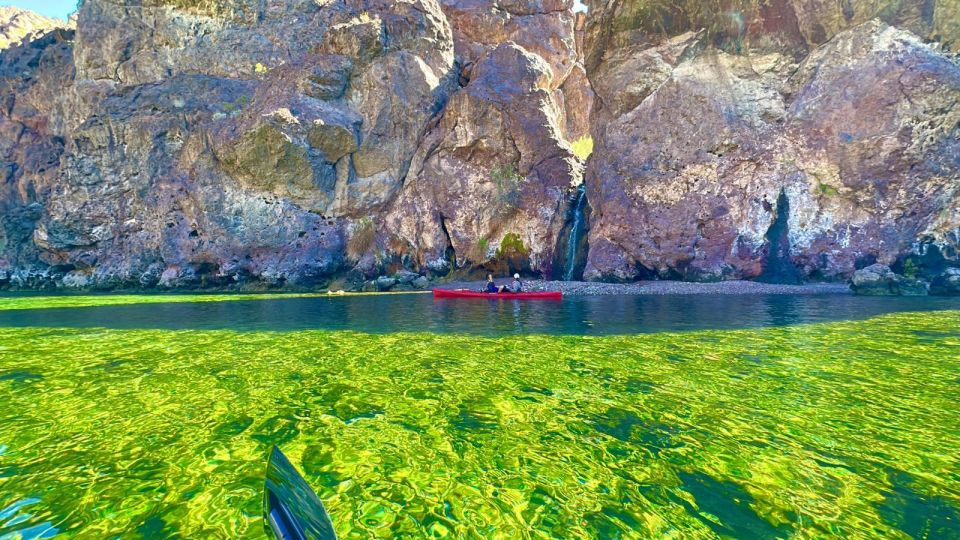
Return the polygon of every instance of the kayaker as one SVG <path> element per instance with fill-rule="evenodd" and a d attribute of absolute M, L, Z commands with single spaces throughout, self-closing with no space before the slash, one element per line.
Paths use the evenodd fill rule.
<path fill-rule="evenodd" d="M 492 274 L 488 274 L 487 278 L 487 282 L 485 287 L 481 292 L 491 293 L 495 293 L 500 292 L 500 290 L 494 281 Z"/>
<path fill-rule="evenodd" d="M 501 293 L 518 293 L 522 292 L 522 283 L 520 280 L 520 275 L 517 273 L 513 275 L 514 280 L 510 285 L 501 287 L 500 290 Z"/>

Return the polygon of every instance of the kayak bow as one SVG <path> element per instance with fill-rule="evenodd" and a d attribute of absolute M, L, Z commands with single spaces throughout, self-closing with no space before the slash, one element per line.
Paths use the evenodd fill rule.
<path fill-rule="evenodd" d="M 523 299 L 546 300 L 562 300 L 562 292 L 532 292 L 510 293 L 487 293 L 465 290 L 453 290 L 433 289 L 434 298 L 472 298 L 495 299 Z"/>
<path fill-rule="evenodd" d="M 269 459 L 264 489 L 263 508 L 265 530 L 279 540 L 337 540 L 331 521 L 321 501 L 281 451 L 274 445 Z"/>

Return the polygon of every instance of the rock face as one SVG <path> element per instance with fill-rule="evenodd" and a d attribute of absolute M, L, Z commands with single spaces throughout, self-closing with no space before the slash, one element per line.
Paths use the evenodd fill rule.
<path fill-rule="evenodd" d="M 32 35 L 38 35 L 66 25 L 63 22 L 39 15 L 30 11 L 14 7 L 0 7 L 0 49 L 5 49 L 14 44 L 18 43 L 26 37 Z"/>
<path fill-rule="evenodd" d="M 666 277 L 700 280 L 786 276 L 789 281 L 799 278 L 843 278 L 873 261 L 893 265 L 921 243 L 933 244 L 956 264 L 960 233 L 960 64 L 942 48 L 956 43 L 959 14 L 953 2 L 928 2 L 918 11 L 896 1 L 859 10 L 844 2 L 744 2 L 736 18 L 703 18 L 704 11 L 680 2 L 659 11 L 655 2 L 616 0 L 593 7 L 586 37 L 587 71 L 597 97 L 591 121 L 596 148 L 585 175 L 592 212 L 586 278 L 609 280 Z M 912 33 L 872 18 L 878 15 L 944 43 L 933 46 Z"/>
<path fill-rule="evenodd" d="M 582 165 L 569 154 L 562 87 L 579 63 L 569 2 L 512 4 L 507 33 L 478 33 L 467 25 L 453 29 L 450 18 L 460 7 L 427 0 L 321 3 L 296 0 L 226 0 L 180 7 L 182 3 L 86 0 L 79 11 L 76 31 L 63 29 L 9 49 L 0 58 L 3 104 L 0 119 L 0 149 L 4 161 L 0 247 L 1 286 L 174 287 L 249 285 L 310 287 L 355 269 L 368 277 L 398 270 L 393 265 L 440 273 L 487 262 L 491 257 L 475 248 L 481 241 L 495 255 L 505 236 L 520 243 L 532 272 L 548 272 L 566 192 L 581 181 Z M 549 40 L 533 39 L 525 28 L 552 31 Z M 570 84 L 566 89 L 582 101 L 588 93 Z"/>
<path fill-rule="evenodd" d="M 550 68 L 541 58 L 510 42 L 488 52 L 474 67 L 473 76 L 465 88 L 453 95 L 438 123 L 429 132 L 402 194 L 388 215 L 386 230 L 394 232 L 391 241 L 405 247 L 395 251 L 420 254 L 415 265 L 441 271 L 449 262 L 446 251 L 450 249 L 457 266 L 493 260 L 509 235 L 530 260 L 506 271 L 539 270 L 549 272 L 555 243 L 563 223 L 567 194 L 580 180 L 582 169 L 562 137 L 557 104 L 552 97 Z"/>
<path fill-rule="evenodd" d="M 589 18 L 573 14 L 571 0 L 219 0 L 198 3 L 179 0 L 85 0 L 73 28 L 50 29 L 0 54 L 0 287 L 314 287 L 332 281 L 359 289 L 385 276 L 468 274 L 492 269 L 558 278 L 571 266 L 588 278 L 625 281 L 653 277 L 696 279 L 756 278 L 773 281 L 850 277 L 856 269 L 880 262 L 899 272 L 909 263 L 938 290 L 951 290 L 960 234 L 960 65 L 951 52 L 960 36 L 960 12 L 953 1 L 736 0 L 719 13 L 700 1 L 614 0 L 592 6 Z M 590 133 L 596 150 L 585 168 L 569 144 Z"/>
<path fill-rule="evenodd" d="M 481 267 L 502 272 L 525 271 L 553 275 L 554 248 L 564 223 L 568 196 L 582 181 L 582 165 L 572 154 L 568 143 L 586 132 L 585 117 L 569 114 L 566 106 L 589 106 L 592 95 L 585 79 L 576 37 L 576 22 L 570 1 L 539 2 L 445 1 L 442 7 L 451 21 L 462 89 L 452 94 L 440 116 L 427 130 L 402 192 L 388 212 L 382 234 L 390 252 L 398 256 L 410 255 L 414 266 L 442 274 L 455 267 Z"/>

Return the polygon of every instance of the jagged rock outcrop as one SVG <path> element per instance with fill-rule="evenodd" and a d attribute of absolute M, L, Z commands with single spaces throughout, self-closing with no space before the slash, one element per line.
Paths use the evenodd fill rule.
<path fill-rule="evenodd" d="M 387 217 L 386 230 L 391 232 L 391 241 L 402 246 L 396 251 L 419 254 L 416 264 L 439 271 L 448 263 L 447 250 L 452 248 L 455 261 L 459 266 L 491 260 L 509 235 L 529 259 L 528 267 L 510 269 L 550 271 L 554 245 L 564 221 L 566 200 L 571 186 L 579 183 L 583 168 L 562 138 L 558 105 L 553 99 L 551 70 L 542 58 L 511 42 L 493 49 L 477 62 L 470 81 L 464 89 L 452 95 L 438 123 L 428 132 L 402 194 Z"/>
<path fill-rule="evenodd" d="M 578 26 L 570 0 L 518 2 L 446 0 L 441 6 L 451 22 L 462 89 L 452 94 L 443 112 L 426 132 L 403 191 L 392 206 L 381 231 L 382 241 L 395 256 L 412 258 L 413 265 L 443 274 L 453 268 L 483 267 L 500 271 L 527 271 L 547 275 L 553 274 L 554 251 L 564 222 L 570 193 L 582 182 L 583 165 L 571 152 L 569 142 L 587 133 L 586 113 L 593 97 L 583 69 Z"/>
<path fill-rule="evenodd" d="M 681 1 L 669 9 L 671 17 L 636 19 L 638 13 L 653 10 L 658 3 L 624 0 L 594 6 L 587 32 L 587 68 L 597 99 L 591 120 L 596 147 L 585 178 L 592 213 L 586 276 L 591 279 L 629 280 L 653 276 L 693 279 L 755 278 L 790 264 L 800 277 L 839 278 L 870 262 L 893 264 L 921 242 L 936 244 L 947 257 L 956 261 L 960 218 L 960 64 L 937 45 L 928 44 L 911 33 L 868 18 L 882 11 L 891 21 L 913 26 L 933 19 L 925 34 L 952 44 L 956 34 L 939 34 L 937 28 L 948 27 L 950 2 L 935 2 L 934 19 L 911 18 L 909 9 L 834 13 L 833 8 L 783 0 L 745 11 L 731 24 L 701 25 Z"/>
<path fill-rule="evenodd" d="M 437 274 L 485 268 L 515 269 L 557 278 L 570 258 L 588 279 L 631 280 L 647 277 L 791 280 L 850 277 L 856 269 L 880 262 L 899 272 L 909 259 L 934 290 L 951 290 L 960 234 L 960 66 L 952 52 L 960 32 L 960 13 L 954 2 L 739 0 L 719 13 L 699 1 L 613 0 L 592 6 L 589 18 L 572 14 L 570 0 L 336 0 L 221 0 L 210 2 L 85 0 L 73 29 L 51 30 L 0 54 L 0 287 L 179 287 L 240 285 L 311 287 L 337 277 L 358 287 L 376 277 L 408 271 Z M 595 150 L 584 172 L 569 143 L 591 132 Z M 589 254 L 567 257 L 556 250 L 585 244 Z M 575 195 L 585 173 L 586 197 Z"/>
<path fill-rule="evenodd" d="M 5 49 L 14 44 L 18 43 L 26 37 L 32 35 L 36 36 L 58 28 L 68 26 L 65 22 L 40 15 L 31 11 L 9 6 L 2 6 L 0 10 L 0 49 Z"/>
<path fill-rule="evenodd" d="M 478 28 L 458 17 L 477 6 L 432 0 L 315 2 L 232 0 L 187 5 L 163 0 L 151 3 L 86 0 L 78 12 L 76 32 L 64 29 L 8 50 L 0 59 L 5 108 L 0 115 L 0 144 L 7 173 L 0 200 L 4 213 L 0 252 L 3 286 L 174 287 L 253 285 L 310 287 L 355 268 L 354 282 L 402 267 L 440 273 L 486 263 L 507 244 L 523 253 L 526 270 L 548 273 L 568 191 L 581 180 L 582 165 L 570 155 L 565 129 L 584 131 L 584 117 L 567 118 L 564 92 L 580 105 L 587 99 L 569 0 L 488 4 L 498 12 Z M 538 31 L 549 31 L 549 40 L 532 37 Z"/>
<path fill-rule="evenodd" d="M 442 106 L 455 78 L 452 37 L 445 17 L 434 1 L 339 3 L 223 1 L 215 12 L 185 11 L 163 3 L 149 5 L 88 0 L 79 10 L 77 36 L 65 33 L 6 52 L 3 58 L 5 80 L 18 84 L 6 94 L 13 107 L 2 119 L 12 143 L 4 156 L 11 165 L 7 183 L 18 187 L 3 200 L 9 215 L 1 265 L 10 268 L 11 280 L 25 286 L 49 282 L 98 286 L 192 286 L 257 281 L 272 285 L 310 286 L 349 265 L 344 256 L 347 232 L 354 218 L 377 212 L 399 189 L 423 127 Z M 36 56 L 50 57 L 38 71 L 22 68 Z M 24 150 L 24 129 L 37 141 Z"/>

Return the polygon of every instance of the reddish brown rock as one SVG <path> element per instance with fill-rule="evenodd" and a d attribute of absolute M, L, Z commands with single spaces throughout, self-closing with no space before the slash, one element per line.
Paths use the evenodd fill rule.
<path fill-rule="evenodd" d="M 960 148 L 956 134 L 960 93 L 960 68 L 953 60 L 910 33 L 874 21 L 848 29 L 795 62 L 794 50 L 737 54 L 716 48 L 716 34 L 686 32 L 664 40 L 649 33 L 605 33 L 611 22 L 601 16 L 590 34 L 591 81 L 598 96 L 592 120 L 596 149 L 587 171 L 588 196 L 593 208 L 587 278 L 626 280 L 655 275 L 700 279 L 758 277 L 780 265 L 770 254 L 779 251 L 802 276 L 848 277 L 861 261 L 895 262 L 921 240 L 934 242 L 955 258 L 958 220 L 957 192 Z M 605 16 L 623 16 L 616 8 Z"/>
<path fill-rule="evenodd" d="M 563 141 L 559 111 L 550 89 L 551 69 L 540 57 L 512 43 L 496 47 L 478 62 L 468 86 L 453 95 L 438 122 L 426 135 L 402 193 L 387 216 L 385 232 L 400 253 L 415 253 L 415 265 L 439 272 L 448 271 L 453 263 L 460 267 L 482 265 L 495 257 L 507 237 L 529 260 L 529 268 L 515 268 L 549 274 L 555 243 L 563 223 L 566 200 L 571 185 L 579 182 L 582 167 Z"/>
<path fill-rule="evenodd" d="M 451 23 L 453 31 L 457 57 L 464 66 L 475 63 L 491 49 L 507 42 L 513 42 L 524 49 L 543 58 L 550 67 L 551 89 L 556 89 L 564 82 L 578 60 L 574 31 L 575 17 L 571 10 L 572 0 L 529 1 L 521 0 L 505 2 L 493 0 L 443 0 L 442 6 Z"/>

